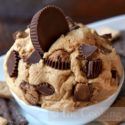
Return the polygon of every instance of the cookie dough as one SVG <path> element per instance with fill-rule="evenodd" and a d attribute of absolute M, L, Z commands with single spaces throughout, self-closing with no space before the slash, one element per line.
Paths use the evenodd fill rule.
<path fill-rule="evenodd" d="M 38 63 L 30 63 L 27 61 L 35 51 L 35 49 L 32 43 L 30 35 L 30 29 L 28 28 L 23 32 L 19 32 L 16 34 L 16 38 L 15 42 L 8 52 L 7 51 L 6 58 L 4 64 L 4 68 L 5 72 L 6 80 L 11 90 L 22 100 L 28 104 L 39 106 L 46 109 L 56 111 L 73 111 L 79 108 L 97 103 L 107 98 L 113 94 L 117 89 L 119 85 L 119 81 L 121 77 L 123 72 L 122 65 L 120 59 L 115 50 L 115 49 L 110 46 L 108 40 L 100 36 L 93 30 L 82 24 L 77 24 L 79 27 L 70 31 L 70 32 L 65 35 L 62 34 L 52 45 L 48 51 L 44 53 L 43 58 L 39 59 Z M 20 59 L 17 66 L 18 74 L 16 77 L 12 77 L 9 75 L 7 63 L 10 56 L 13 51 L 18 52 Z M 19 34 L 23 33 L 23 35 Z"/>

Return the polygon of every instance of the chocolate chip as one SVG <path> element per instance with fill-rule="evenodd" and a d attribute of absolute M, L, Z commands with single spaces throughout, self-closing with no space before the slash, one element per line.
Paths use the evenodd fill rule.
<path fill-rule="evenodd" d="M 41 94 L 45 96 L 48 96 L 54 94 L 55 90 L 53 86 L 48 83 L 43 83 L 41 84 L 36 86 L 36 90 Z"/>
<path fill-rule="evenodd" d="M 80 56 L 81 56 L 86 59 L 90 58 L 97 50 L 97 47 L 93 45 L 87 45 L 84 44 L 80 45 L 78 49 L 79 49 Z"/>
<path fill-rule="evenodd" d="M 31 104 L 33 105 L 37 105 L 39 100 L 39 96 L 38 92 L 37 92 L 35 87 L 32 85 L 31 85 L 27 82 L 23 81 L 20 85 L 21 90 L 24 92 L 24 96 L 26 100 L 27 101 Z"/>
<path fill-rule="evenodd" d="M 89 100 L 91 96 L 91 92 L 89 86 L 85 84 L 79 83 L 75 85 L 74 92 L 74 98 L 78 101 L 88 101 Z"/>
<path fill-rule="evenodd" d="M 65 33 L 69 32 L 69 28 L 68 23 L 61 9 L 55 6 L 51 5 L 47 6 L 35 14 L 31 22 L 30 29 L 30 33 L 33 44 L 37 51 L 38 50 L 40 52 L 44 52 L 48 51 L 48 50 L 53 43 L 54 42 L 63 34 L 67 34 Z"/>
<path fill-rule="evenodd" d="M 13 50 L 10 54 L 8 60 L 7 61 L 7 65 L 8 73 L 10 77 L 17 77 L 18 75 L 18 64 L 20 59 L 19 54 L 17 51 Z"/>
<path fill-rule="evenodd" d="M 39 62 L 41 58 L 41 55 L 36 51 L 34 51 L 29 58 L 24 61 L 28 62 L 30 64 L 34 64 Z"/>
<path fill-rule="evenodd" d="M 87 78 L 92 79 L 98 77 L 102 70 L 102 60 L 98 59 L 94 60 L 88 60 L 84 68 L 85 69 L 83 69 L 86 74 Z"/>

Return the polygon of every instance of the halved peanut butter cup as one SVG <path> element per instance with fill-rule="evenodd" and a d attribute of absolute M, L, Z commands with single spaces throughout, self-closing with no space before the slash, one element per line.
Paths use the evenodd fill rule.
<path fill-rule="evenodd" d="M 84 59 L 88 59 L 89 58 L 97 51 L 97 47 L 93 45 L 87 45 L 83 44 L 81 45 L 80 45 L 78 49 L 79 49 L 80 56 L 84 58 Z"/>
<path fill-rule="evenodd" d="M 90 85 L 79 83 L 78 82 L 75 86 L 74 91 L 74 96 L 75 100 L 80 101 L 88 101 L 90 99 L 91 95 L 91 90 L 89 86 Z"/>
<path fill-rule="evenodd" d="M 17 51 L 13 50 L 10 54 L 8 60 L 7 61 L 7 65 L 8 73 L 10 77 L 17 77 L 18 75 L 18 64 L 20 59 L 19 54 Z"/>
<path fill-rule="evenodd" d="M 52 5 L 49 5 L 47 6 L 36 13 L 32 19 L 30 26 L 30 31 L 31 39 L 36 50 L 41 53 L 42 51 L 42 53 L 48 51 L 48 50 L 55 40 L 56 40 L 63 34 L 67 34 L 65 33 L 69 32 L 69 28 L 68 23 L 64 15 L 64 14 L 61 9 L 57 7 Z"/>
<path fill-rule="evenodd" d="M 36 89 L 37 91 L 44 96 L 48 96 L 54 94 L 55 90 L 53 86 L 51 84 L 47 83 L 42 83 L 38 85 L 37 84 Z"/>
<path fill-rule="evenodd" d="M 66 70 L 70 69 L 70 57 L 69 53 L 62 49 L 58 50 L 57 50 L 52 53 L 49 57 L 44 59 L 44 64 L 45 64 L 53 68 L 61 70 Z"/>
<path fill-rule="evenodd" d="M 97 77 L 101 74 L 103 65 L 102 62 L 102 60 L 101 59 L 97 59 L 95 60 L 88 60 L 86 63 L 85 67 L 83 69 L 86 74 L 86 75 L 88 79 L 92 79 Z"/>

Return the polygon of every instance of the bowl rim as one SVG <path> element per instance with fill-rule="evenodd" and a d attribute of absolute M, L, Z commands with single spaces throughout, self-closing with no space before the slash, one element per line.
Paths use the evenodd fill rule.
<path fill-rule="evenodd" d="M 76 110 L 75 110 L 72 112 L 71 113 L 80 111 L 81 110 L 85 110 L 89 108 L 91 108 L 100 104 L 105 102 L 109 100 L 114 96 L 117 94 L 119 94 L 120 91 L 124 83 L 125 76 L 125 72 L 123 67 L 123 74 L 120 80 L 120 82 L 119 86 L 116 91 L 117 92 L 115 92 L 107 98 L 99 102 L 98 103 L 83 107 L 79 108 Z M 27 107 L 33 110 L 37 111 L 38 110 L 40 112 L 51 112 L 55 113 L 53 112 L 58 113 L 62 113 L 63 111 L 62 112 L 58 111 L 54 111 L 46 109 L 45 109 L 41 107 L 34 106 L 26 103 L 22 100 L 11 90 L 10 90 L 12 94 L 15 99 L 19 104 Z"/>

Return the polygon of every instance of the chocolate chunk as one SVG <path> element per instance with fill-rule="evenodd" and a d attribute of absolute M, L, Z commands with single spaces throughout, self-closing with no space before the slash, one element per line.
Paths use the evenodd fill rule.
<path fill-rule="evenodd" d="M 91 96 L 91 92 L 89 86 L 85 84 L 79 83 L 75 85 L 74 94 L 74 98 L 78 101 L 88 101 L 89 100 Z"/>
<path fill-rule="evenodd" d="M 101 35 L 101 37 L 103 37 L 105 39 L 111 40 L 112 38 L 112 34 L 111 33 L 105 34 Z"/>
<path fill-rule="evenodd" d="M 66 70 L 70 69 L 70 57 L 69 53 L 62 49 L 60 49 L 55 51 L 48 57 L 49 58 L 44 59 L 44 63 L 49 66 L 53 68 L 62 70 Z"/>
<path fill-rule="evenodd" d="M 87 78 L 92 79 L 98 77 L 102 70 L 102 60 L 98 59 L 94 60 L 88 60 L 86 64 L 84 69 L 83 69 L 86 74 Z"/>
<path fill-rule="evenodd" d="M 53 86 L 48 83 L 43 83 L 41 84 L 36 86 L 36 90 L 41 94 L 45 96 L 48 96 L 54 94 L 55 90 Z"/>
<path fill-rule="evenodd" d="M 80 28 L 72 19 L 71 17 L 67 16 L 66 17 L 67 21 L 69 25 L 70 31 Z"/>
<path fill-rule="evenodd" d="M 26 61 L 27 62 L 30 64 L 34 64 L 39 62 L 41 58 L 41 55 L 36 51 L 34 51 L 31 55 Z"/>
<path fill-rule="evenodd" d="M 80 56 L 81 56 L 86 59 L 88 59 L 90 57 L 97 51 L 97 47 L 93 45 L 87 45 L 83 44 L 79 46 L 79 50 Z"/>
<path fill-rule="evenodd" d="M 19 54 L 18 52 L 14 50 L 14 51 L 11 52 L 7 61 L 7 66 L 8 72 L 10 77 L 17 77 L 18 75 L 18 64 L 20 59 Z"/>
<path fill-rule="evenodd" d="M 48 51 L 48 50 L 53 43 L 54 42 L 63 34 L 67 34 L 65 33 L 69 32 L 69 28 L 68 23 L 61 9 L 55 6 L 51 5 L 47 6 L 35 14 L 31 22 L 30 29 L 30 33 L 33 44 L 37 51 L 38 50 L 40 52 L 44 52 Z"/>

